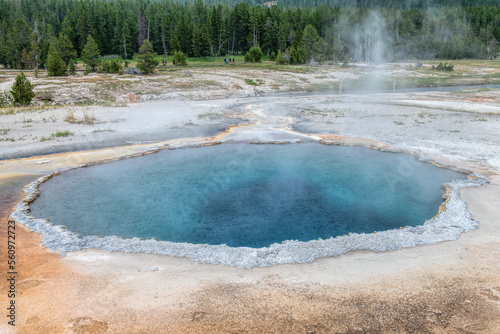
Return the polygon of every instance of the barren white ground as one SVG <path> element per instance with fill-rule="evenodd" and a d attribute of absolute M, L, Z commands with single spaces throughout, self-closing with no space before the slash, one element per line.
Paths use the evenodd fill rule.
<path fill-rule="evenodd" d="M 226 332 L 247 330 L 251 332 L 346 332 L 380 331 L 391 332 L 428 331 L 444 333 L 474 332 L 495 333 L 500 327 L 498 319 L 500 292 L 500 176 L 499 107 L 498 91 L 474 92 L 475 97 L 488 101 L 469 103 L 467 96 L 454 93 L 363 95 L 301 95 L 287 94 L 279 96 L 240 98 L 199 102 L 189 101 L 131 105 L 125 108 L 95 108 L 93 112 L 98 122 L 93 125 L 70 125 L 64 122 L 64 109 L 47 110 L 27 116 L 43 126 L 32 128 L 32 136 L 22 142 L 0 142 L 2 152 L 18 152 L 49 149 L 58 141 L 70 147 L 76 143 L 85 144 L 90 136 L 97 133 L 97 142 L 121 137 L 134 138 L 139 145 L 82 153 L 60 154 L 21 160 L 4 160 L 0 162 L 2 178 L 29 174 L 35 177 L 83 163 L 147 151 L 167 144 L 176 145 L 216 140 L 229 141 L 270 141 L 319 140 L 318 135 L 328 134 L 365 138 L 351 142 L 375 146 L 382 142 L 393 148 L 411 151 L 443 164 L 471 170 L 487 176 L 490 184 L 484 187 L 461 190 L 461 197 L 468 205 L 468 210 L 480 223 L 479 229 L 465 233 L 456 241 L 379 253 L 359 251 L 335 257 L 323 258 L 307 264 L 290 264 L 247 270 L 222 265 L 200 264 L 188 259 L 168 256 L 87 250 L 69 253 L 63 258 L 39 248 L 40 236 L 22 232 L 26 265 L 38 258 L 46 260 L 23 270 L 20 326 L 26 332 L 110 332 Z M 201 130 L 211 116 L 197 117 L 206 112 L 206 107 L 213 111 L 213 120 L 243 119 L 254 125 L 235 128 L 217 138 L 207 137 L 204 129 L 190 139 L 167 139 L 158 143 L 144 142 L 142 133 L 148 131 L 149 125 L 191 127 L 197 122 Z M 419 325 L 404 316 L 398 322 L 409 327 L 397 328 L 397 305 L 408 303 L 408 310 L 419 305 L 419 295 L 428 298 L 414 313 Z M 17 114 L 2 118 L 2 127 L 21 132 L 24 121 Z M 73 131 L 72 136 L 41 142 L 39 138 L 57 131 Z M 346 314 L 341 322 L 334 316 L 352 308 L 359 318 L 353 320 Z M 328 305 L 329 317 L 313 305 Z M 43 118 L 56 120 L 42 125 Z M 2 330 L 6 332 L 10 329 L 2 322 Z M 100 129 L 113 131 L 93 132 Z"/>

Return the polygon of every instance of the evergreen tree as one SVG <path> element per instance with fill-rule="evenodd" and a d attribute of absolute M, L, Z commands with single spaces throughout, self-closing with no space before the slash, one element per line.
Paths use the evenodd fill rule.
<path fill-rule="evenodd" d="M 192 32 L 192 47 L 191 45 L 192 51 L 192 55 L 195 57 L 199 57 L 200 55 L 200 51 L 201 35 L 200 31 L 197 26 L 194 26 Z"/>
<path fill-rule="evenodd" d="M 37 70 L 40 64 L 41 51 L 42 51 L 39 45 L 37 40 L 37 36 L 34 34 L 32 34 L 31 45 L 31 50 L 30 55 L 31 61 Z"/>
<path fill-rule="evenodd" d="M 148 38 L 146 34 L 146 25 L 144 16 L 141 9 L 139 9 L 138 14 L 138 21 L 137 25 L 138 27 L 137 29 L 138 33 L 137 37 L 138 45 L 143 45 L 144 40 Z"/>
<path fill-rule="evenodd" d="M 33 91 L 33 87 L 29 80 L 26 77 L 22 71 L 16 78 L 11 90 L 12 95 L 14 103 L 21 105 L 30 105 L 32 98 L 36 95 Z"/>
<path fill-rule="evenodd" d="M 256 12 L 255 7 L 252 7 L 249 19 L 248 25 L 249 25 L 248 29 L 249 33 L 247 39 L 247 43 L 252 47 L 257 47 L 259 44 L 259 23 Z"/>
<path fill-rule="evenodd" d="M 137 67 L 141 72 L 143 74 L 153 73 L 155 67 L 158 63 L 156 59 L 155 60 L 155 55 L 153 47 L 149 40 L 145 39 L 139 50 L 138 54 L 138 58 Z"/>
<path fill-rule="evenodd" d="M 200 56 L 202 56 L 206 57 L 211 55 L 211 44 L 210 35 L 206 24 L 203 24 L 200 31 Z"/>
<path fill-rule="evenodd" d="M 225 39 L 225 27 L 224 22 L 225 16 L 223 12 L 222 4 L 217 5 L 219 6 L 214 6 L 210 14 L 210 24 L 209 29 L 211 43 L 215 48 L 214 52 L 219 56 L 223 48 L 228 46 Z"/>
<path fill-rule="evenodd" d="M 123 59 L 131 59 L 134 51 L 131 29 L 128 20 L 124 20 L 122 24 L 119 21 L 115 29 L 115 41 L 114 39 L 115 46 L 115 50 L 121 55 Z"/>
<path fill-rule="evenodd" d="M 75 51 L 71 42 L 67 36 L 61 33 L 60 32 L 56 45 L 56 50 L 60 56 L 67 65 L 70 61 L 76 59 L 77 57 L 77 52 Z"/>
<path fill-rule="evenodd" d="M 77 15 L 77 23 L 76 27 L 77 45 L 78 51 L 82 50 L 88 40 L 88 37 L 94 35 L 94 31 L 91 20 L 89 12 L 87 8 L 87 3 L 90 7 L 90 2 L 82 1 L 78 7 L 76 15 Z"/>
<path fill-rule="evenodd" d="M 3 64 L 5 68 L 6 65 L 5 56 L 5 43 L 2 37 L 0 37 L 0 64 Z"/>
<path fill-rule="evenodd" d="M 167 59 L 169 51 L 171 53 L 172 53 L 172 49 L 170 43 L 170 35 L 171 37 L 170 24 L 171 24 L 169 15 L 164 15 L 162 16 L 161 25 L 161 39 L 163 51 L 165 55 L 165 59 Z"/>
<path fill-rule="evenodd" d="M 287 37 L 286 37 L 284 24 L 280 24 L 278 29 L 277 38 L 277 46 L 278 50 L 284 51 L 287 47 Z"/>
<path fill-rule="evenodd" d="M 31 29 L 27 23 L 22 19 L 18 19 L 15 20 L 13 25 L 8 34 L 8 39 L 5 51 L 6 62 L 13 67 L 22 67 L 23 54 L 23 50 L 30 51 L 31 37 Z"/>
<path fill-rule="evenodd" d="M 51 45 L 49 49 L 48 55 L 47 58 L 47 72 L 49 76 L 63 76 L 67 75 L 67 66 L 57 52 L 53 46 Z"/>
<path fill-rule="evenodd" d="M 26 49 L 23 49 L 21 55 L 21 60 L 19 66 L 22 69 L 30 68 L 31 66 L 31 60 Z"/>
<path fill-rule="evenodd" d="M 70 59 L 54 40 L 64 34 L 80 56 L 89 35 L 93 35 L 101 54 L 119 53 L 130 60 L 145 38 L 150 41 L 156 53 L 164 53 L 166 57 L 175 50 L 182 50 L 187 54 L 192 52 L 193 38 L 198 40 L 198 55 L 206 54 L 207 41 L 204 37 L 203 26 L 207 27 L 209 54 L 243 54 L 253 46 L 261 46 L 265 54 L 294 49 L 294 55 L 301 47 L 307 60 L 312 57 L 321 61 L 325 56 L 337 62 L 347 56 L 366 61 L 420 58 L 493 58 L 498 54 L 500 37 L 500 13 L 499 0 L 440 0 L 432 1 L 432 8 L 427 7 L 430 1 L 414 0 L 404 2 L 391 0 L 280 0 L 279 5 L 271 8 L 258 5 L 261 1 L 251 0 L 181 0 L 177 1 L 165 0 L 94 0 L 90 1 L 78 0 L 0 0 L 0 62 L 9 67 L 30 66 L 38 61 L 32 55 L 31 33 L 35 34 L 40 50 L 39 63 L 45 62 L 51 43 L 66 63 Z M 315 51 L 304 44 L 306 38 L 309 42 L 315 39 L 309 27 L 303 34 L 302 30 L 309 25 L 316 30 L 319 42 Z M 23 49 L 30 56 L 28 62 L 23 55 Z M 198 36 L 191 31 L 195 25 L 198 29 Z M 367 9 L 380 6 L 375 12 Z"/>
<path fill-rule="evenodd" d="M 95 71 L 96 67 L 98 66 L 100 62 L 99 57 L 100 59 L 100 53 L 97 45 L 95 41 L 91 35 L 89 35 L 86 43 L 82 51 L 82 59 L 86 65 L 90 66 L 90 67 L 92 71 Z"/>
<path fill-rule="evenodd" d="M 191 42 L 190 33 L 184 14 L 181 14 L 177 28 L 177 34 L 178 41 L 180 45 L 180 50 L 184 52 L 182 53 L 187 53 L 190 49 Z"/>
<path fill-rule="evenodd" d="M 73 22 L 72 15 L 67 15 L 65 16 L 61 25 L 61 29 L 60 33 L 67 36 L 70 41 L 72 45 L 73 48 L 75 45 L 76 38 L 75 33 L 73 26 Z"/>
<path fill-rule="evenodd" d="M 273 23 L 269 17 L 268 17 L 264 26 L 264 35 L 262 47 L 264 53 L 268 54 L 277 47 L 277 31 L 275 30 L 275 26 L 276 22 Z"/>
<path fill-rule="evenodd" d="M 307 61 L 313 58 L 316 58 L 319 54 L 319 48 L 320 38 L 315 28 L 309 23 L 304 30 L 302 37 L 302 46 L 304 50 L 304 57 Z"/>

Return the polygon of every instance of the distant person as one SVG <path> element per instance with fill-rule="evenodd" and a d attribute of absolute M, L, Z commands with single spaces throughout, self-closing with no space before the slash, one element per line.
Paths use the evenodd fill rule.
<path fill-rule="evenodd" d="M 175 66 L 175 58 L 173 61 L 173 65 Z"/>

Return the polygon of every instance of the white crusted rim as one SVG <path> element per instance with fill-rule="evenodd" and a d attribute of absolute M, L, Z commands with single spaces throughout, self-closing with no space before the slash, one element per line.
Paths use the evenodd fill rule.
<path fill-rule="evenodd" d="M 308 263 L 322 257 L 336 256 L 356 250 L 388 251 L 408 247 L 431 244 L 457 239 L 461 233 L 478 228 L 479 223 L 473 219 L 465 204 L 459 197 L 460 188 L 481 186 L 488 183 L 484 178 L 478 178 L 452 181 L 446 184 L 450 189 L 448 194 L 449 199 L 445 206 L 446 209 L 433 219 L 415 227 L 407 227 L 368 234 L 351 233 L 347 236 L 339 236 L 334 238 L 313 240 L 305 242 L 291 240 L 261 248 L 237 247 L 230 247 L 224 244 L 220 245 L 197 244 L 150 240 L 143 240 L 139 238 L 125 239 L 114 236 L 99 237 L 94 235 L 81 237 L 59 225 L 53 226 L 48 219 L 37 218 L 29 214 L 29 205 L 39 194 L 39 185 L 58 173 L 54 173 L 40 178 L 25 189 L 26 197 L 10 216 L 30 230 L 43 235 L 42 245 L 58 252 L 63 256 L 68 252 L 92 248 L 110 251 L 136 252 L 185 257 L 201 263 L 223 264 L 243 268 L 262 267 L 288 263 Z"/>

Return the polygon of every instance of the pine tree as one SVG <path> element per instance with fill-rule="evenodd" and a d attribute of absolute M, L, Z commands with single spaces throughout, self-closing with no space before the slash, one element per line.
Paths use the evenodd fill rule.
<path fill-rule="evenodd" d="M 95 71 L 96 67 L 99 65 L 100 61 L 99 59 L 100 55 L 98 47 L 95 41 L 91 35 L 89 35 L 86 43 L 82 51 L 82 59 L 86 65 L 90 66 L 90 67 L 92 71 Z"/>
<path fill-rule="evenodd" d="M 139 50 L 138 54 L 138 58 L 137 67 L 141 72 L 143 74 L 153 73 L 155 67 L 158 63 L 155 58 L 155 55 L 153 47 L 149 40 L 145 39 Z"/>
<path fill-rule="evenodd" d="M 145 19 L 141 10 L 142 9 L 139 9 L 138 14 L 138 30 L 137 28 L 138 36 L 138 45 L 140 45 L 142 46 L 145 39 L 147 39 L 146 32 Z"/>
<path fill-rule="evenodd" d="M 23 49 L 21 55 L 20 68 L 23 69 L 29 68 L 31 64 L 30 58 L 26 49 Z"/>
<path fill-rule="evenodd" d="M 206 24 L 203 24 L 200 31 L 200 56 L 202 56 L 206 57 L 210 55 L 211 55 L 211 44 L 210 35 L 207 27 Z"/>
<path fill-rule="evenodd" d="M 263 45 L 262 49 L 263 49 L 265 53 L 268 53 L 276 47 L 277 34 L 275 30 L 275 23 L 272 22 L 270 18 L 267 18 L 266 22 L 264 26 L 264 32 Z"/>
<path fill-rule="evenodd" d="M 284 51 L 287 47 L 287 39 L 286 37 L 284 24 L 279 24 L 279 26 L 277 34 L 277 44 L 278 50 Z"/>
<path fill-rule="evenodd" d="M 302 47 L 305 49 L 304 54 L 305 60 L 310 60 L 318 56 L 319 52 L 319 40 L 320 38 L 318 34 L 316 29 L 309 23 L 304 30 L 302 37 Z"/>
<path fill-rule="evenodd" d="M 121 44 L 122 56 L 126 59 L 132 58 L 134 51 L 130 27 L 127 20 L 126 19 L 123 23 L 122 31 Z"/>
<path fill-rule="evenodd" d="M 18 105 L 30 105 L 32 98 L 36 95 L 33 91 L 33 87 L 29 80 L 25 76 L 22 71 L 16 78 L 11 90 L 11 92 L 14 102 Z"/>
<path fill-rule="evenodd" d="M 169 51 L 172 52 L 170 42 L 170 34 L 171 36 L 170 27 L 170 20 L 169 15 L 163 15 L 161 21 L 161 39 L 163 50 L 165 54 L 165 59 L 167 59 L 168 53 Z"/>
<path fill-rule="evenodd" d="M 67 36 L 61 33 L 60 32 L 56 45 L 56 50 L 65 63 L 68 65 L 70 61 L 76 59 L 77 57 L 77 52 L 75 51 L 71 42 Z"/>
<path fill-rule="evenodd" d="M 22 66 L 22 55 L 23 49 L 30 50 L 31 34 L 31 29 L 27 23 L 22 19 L 16 19 L 13 26 L 9 31 L 7 38 L 7 45 L 5 50 L 5 54 L 6 60 L 12 67 L 18 67 Z"/>
<path fill-rule="evenodd" d="M 186 53 L 189 51 L 191 42 L 190 39 L 190 34 L 189 30 L 184 14 L 181 14 L 177 28 L 177 36 L 180 46 L 180 50 Z"/>
<path fill-rule="evenodd" d="M 30 55 L 31 61 L 34 65 L 37 70 L 38 68 L 40 63 L 41 51 L 42 51 L 38 43 L 37 36 L 34 34 L 32 34 L 31 45 L 31 51 L 29 55 Z"/>
<path fill-rule="evenodd" d="M 63 76 L 67 75 L 67 66 L 52 45 L 50 45 L 48 54 L 47 59 L 47 72 L 49 76 Z"/>
<path fill-rule="evenodd" d="M 200 55 L 201 34 L 201 33 L 197 26 L 196 25 L 193 27 L 192 34 L 192 44 L 191 46 L 192 50 L 192 54 L 193 56 L 198 58 Z"/>
<path fill-rule="evenodd" d="M 173 34 L 171 37 L 170 41 L 171 49 L 174 51 L 179 51 L 181 50 L 181 46 L 179 41 L 178 40 L 177 36 Z"/>

